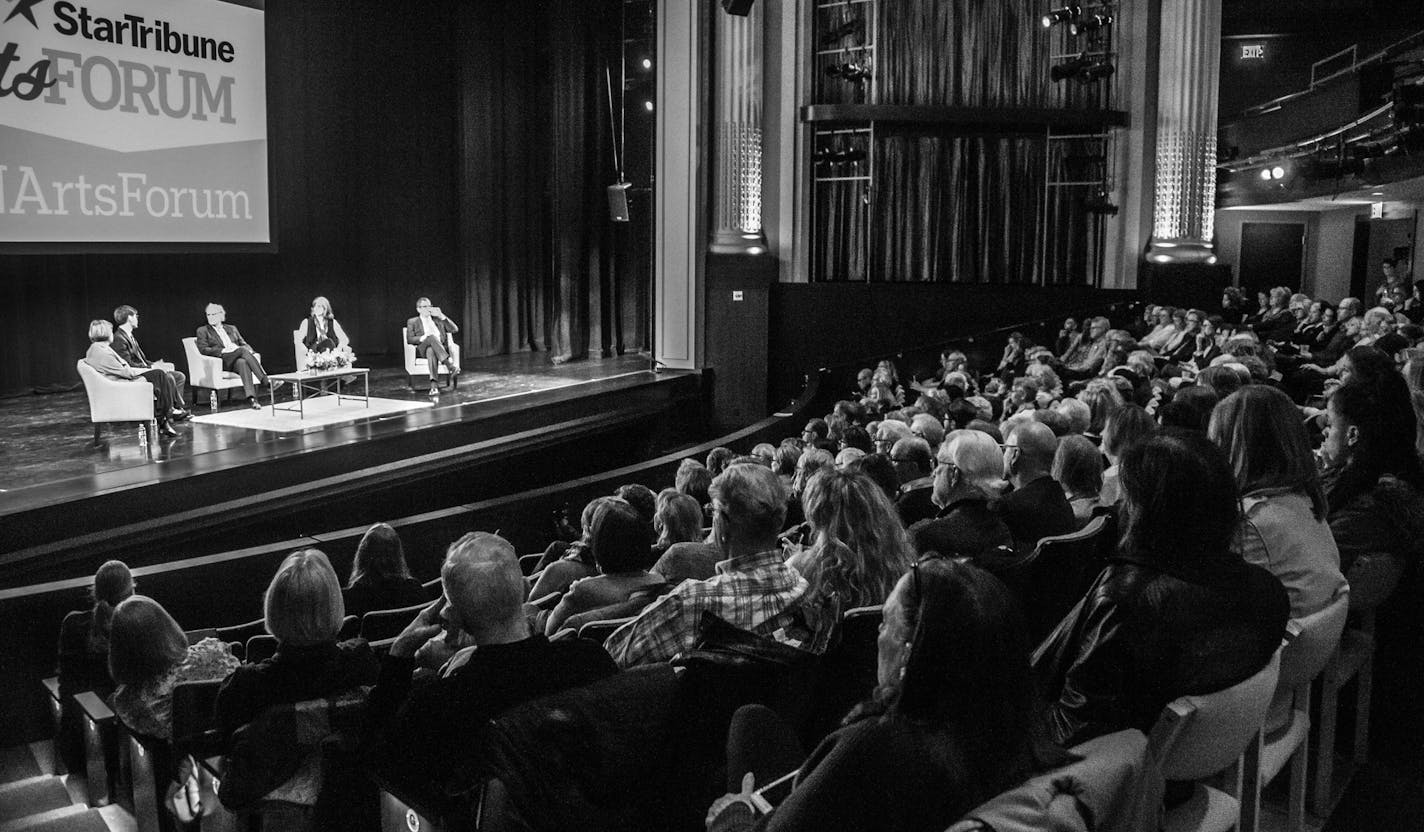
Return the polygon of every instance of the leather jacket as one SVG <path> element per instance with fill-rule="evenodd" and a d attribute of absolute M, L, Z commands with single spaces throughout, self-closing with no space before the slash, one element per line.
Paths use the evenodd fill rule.
<path fill-rule="evenodd" d="M 1050 703 L 1047 713 L 1049 732 L 1055 740 L 1067 746 L 1129 727 L 1149 732 L 1165 705 L 1179 696 L 1215 692 L 1244 680 L 1265 666 L 1282 639 L 1289 614 L 1288 596 L 1280 581 L 1269 572 L 1226 552 L 1205 556 L 1189 566 L 1158 564 L 1148 556 L 1118 556 L 1108 563 L 1087 593 L 1034 653 L 1033 666 L 1040 690 Z"/>

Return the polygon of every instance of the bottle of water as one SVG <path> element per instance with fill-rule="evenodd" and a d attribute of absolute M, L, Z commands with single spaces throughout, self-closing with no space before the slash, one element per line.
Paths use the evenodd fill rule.
<path fill-rule="evenodd" d="M 209 398 L 209 405 L 210 411 L 216 411 L 218 406 L 218 401 L 215 390 L 211 390 Z"/>
<path fill-rule="evenodd" d="M 148 444 L 148 425 L 141 423 L 138 429 L 138 444 L 140 448 L 147 448 Z"/>

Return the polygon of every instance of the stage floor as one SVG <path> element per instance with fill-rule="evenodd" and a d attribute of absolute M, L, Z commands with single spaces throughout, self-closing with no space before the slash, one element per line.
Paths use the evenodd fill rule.
<path fill-rule="evenodd" d="M 176 424 L 179 437 L 162 439 L 151 448 L 140 447 L 137 425 L 103 425 L 100 445 L 94 445 L 86 395 L 82 386 L 66 393 L 17 397 L 0 402 L 0 513 L 10 513 L 48 500 L 55 490 L 49 487 L 68 480 L 92 484 L 99 475 L 155 466 L 245 447 L 255 459 L 293 434 L 190 422 Z M 649 369 L 648 356 L 636 354 L 552 365 L 544 353 L 527 353 L 465 361 L 457 389 L 442 388 L 438 400 L 427 396 L 428 384 L 418 382 L 413 392 L 401 367 L 370 370 L 370 396 L 406 402 L 434 402 L 436 415 L 448 409 L 596 382 Z M 427 409 L 359 419 L 355 422 L 407 419 L 417 414 L 426 422 L 431 411 Z M 239 388 L 230 403 L 219 405 L 219 412 L 248 409 Z M 205 397 L 193 407 L 195 417 L 210 413 Z M 279 405 L 293 398 L 290 384 L 277 393 Z"/>

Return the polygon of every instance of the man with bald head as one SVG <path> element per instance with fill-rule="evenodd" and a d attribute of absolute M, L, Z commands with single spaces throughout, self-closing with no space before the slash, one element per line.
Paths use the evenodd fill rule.
<path fill-rule="evenodd" d="M 686 580 L 608 637 L 605 646 L 619 666 L 626 667 L 668 660 L 698 644 L 704 613 L 710 612 L 738 628 L 766 635 L 790 625 L 809 583 L 785 562 L 777 539 L 786 519 L 787 488 L 775 473 L 761 465 L 734 463 L 714 480 L 710 490 L 714 512 L 712 538 L 726 559 L 715 564 L 715 574 L 707 580 Z"/>
<path fill-rule="evenodd" d="M 532 634 L 523 608 L 526 587 L 513 545 L 497 535 L 479 532 L 465 535 L 449 547 L 441 573 L 444 596 L 421 612 L 393 642 L 367 706 L 374 730 L 380 733 L 379 751 L 389 770 L 415 782 L 441 780 L 479 759 L 481 733 L 487 721 L 517 704 L 605 678 L 618 670 L 600 645 L 579 639 L 552 643 L 541 634 Z M 460 647 L 433 676 L 416 681 L 417 651 L 443 631 Z"/>
<path fill-rule="evenodd" d="M 1077 526 L 1073 511 L 1060 484 L 1050 474 L 1058 440 L 1047 425 L 1034 421 L 1023 421 L 1004 437 L 1004 475 L 1013 485 L 1013 491 L 995 503 L 994 509 L 1008 527 L 1014 539 L 1014 548 L 1023 553 L 1031 552 L 1042 538 L 1070 533 L 1076 530 Z"/>
<path fill-rule="evenodd" d="M 894 503 L 906 528 L 917 522 L 935 516 L 937 510 L 932 500 L 934 459 L 930 445 L 926 440 L 916 436 L 911 436 L 896 441 L 891 450 L 890 457 L 901 486 Z"/>

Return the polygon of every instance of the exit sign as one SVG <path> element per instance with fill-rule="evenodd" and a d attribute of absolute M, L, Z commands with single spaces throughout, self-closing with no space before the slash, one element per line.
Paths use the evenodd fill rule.
<path fill-rule="evenodd" d="M 1265 60 L 1265 43 L 1257 43 L 1253 44 L 1241 44 L 1241 59 L 1246 60 Z"/>

